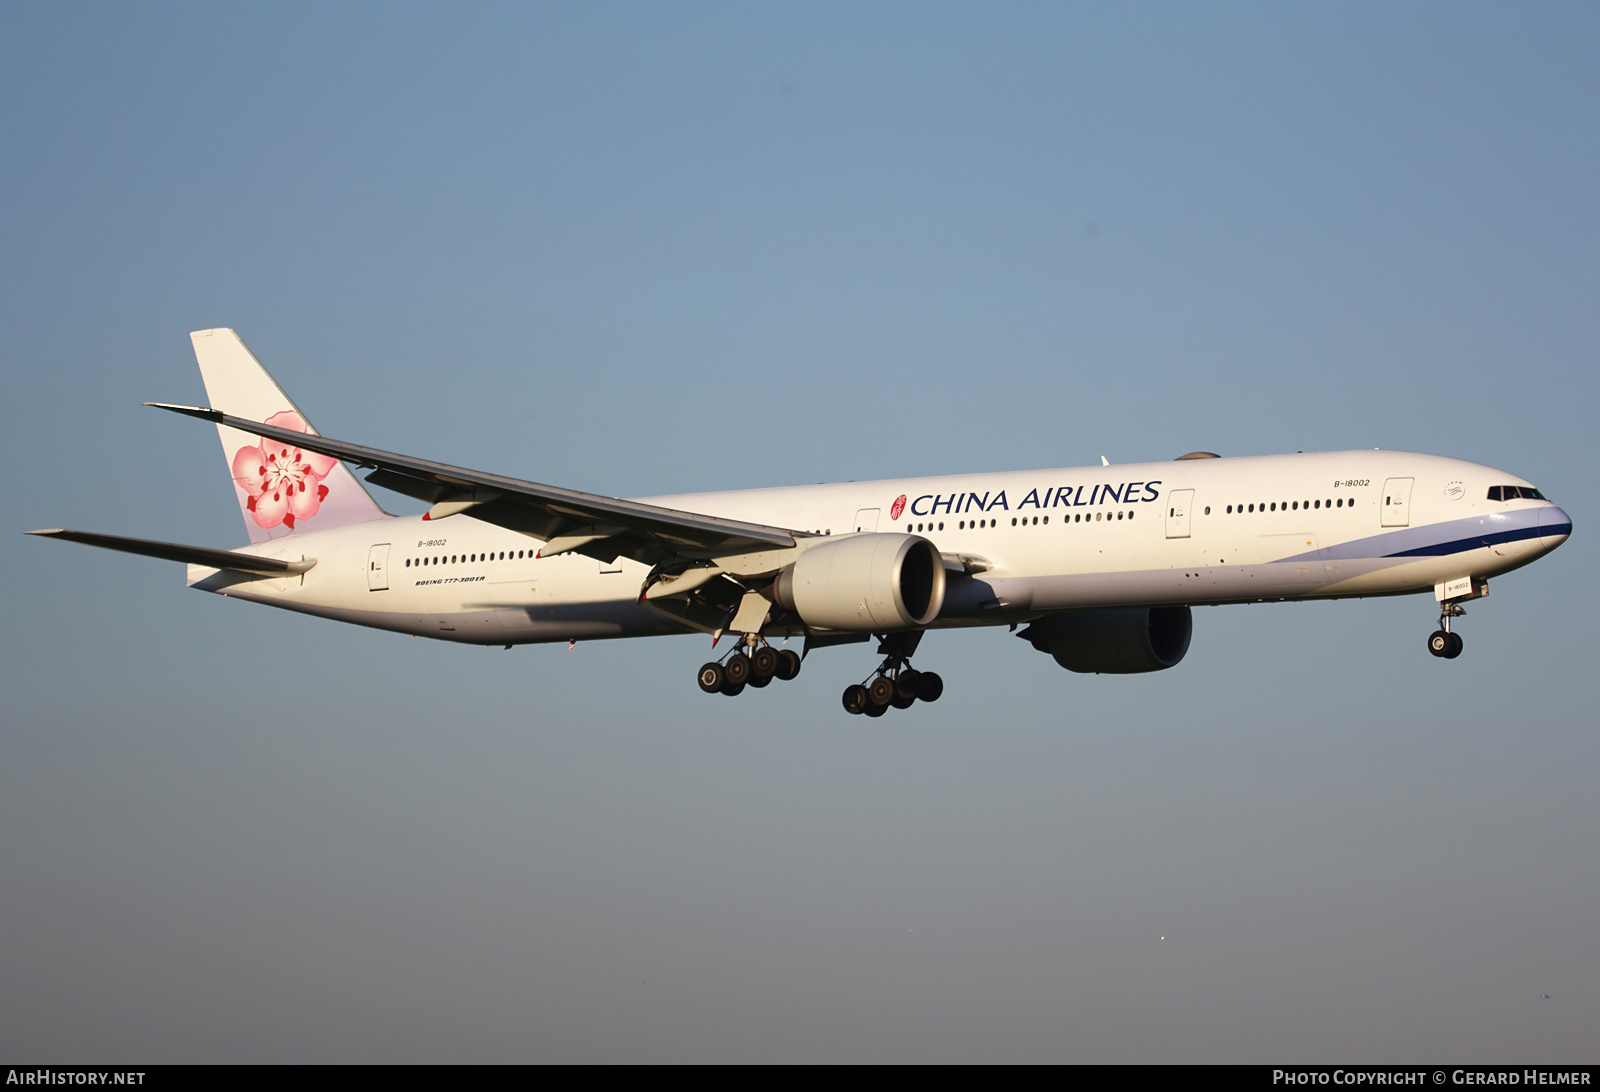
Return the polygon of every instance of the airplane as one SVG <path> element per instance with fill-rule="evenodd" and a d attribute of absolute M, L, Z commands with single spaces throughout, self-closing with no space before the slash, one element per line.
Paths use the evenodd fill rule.
<path fill-rule="evenodd" d="M 873 716 L 940 698 L 943 678 L 910 665 L 924 635 L 934 629 L 1005 626 L 1070 672 L 1124 674 L 1170 669 L 1191 645 L 1193 606 L 1434 593 L 1440 617 L 1426 644 L 1434 656 L 1454 660 L 1464 645 L 1451 623 L 1500 576 L 1540 558 L 1570 537 L 1571 518 L 1525 479 L 1488 466 L 1427 454 L 1370 450 L 1236 457 L 1196 451 L 1162 462 L 943 476 L 619 500 L 379 450 L 319 435 L 231 328 L 190 334 L 210 406 L 149 405 L 215 423 L 251 544 L 227 550 L 59 529 L 31 534 L 186 563 L 189 587 L 339 621 L 435 639 L 491 646 L 696 633 L 734 640 L 696 675 L 702 691 L 730 696 L 794 677 L 814 649 L 877 640 L 877 668 L 841 696 L 847 713 Z M 365 482 L 430 505 L 422 515 L 395 516 L 380 507 L 351 469 L 366 470 Z M 803 653 L 772 645 L 803 637 Z"/>

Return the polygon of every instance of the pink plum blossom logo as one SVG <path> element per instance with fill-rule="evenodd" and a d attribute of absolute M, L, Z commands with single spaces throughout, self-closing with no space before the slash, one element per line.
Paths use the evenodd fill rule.
<path fill-rule="evenodd" d="M 232 476 L 247 491 L 246 507 L 253 521 L 265 530 L 282 524 L 294 531 L 296 522 L 312 519 L 330 490 L 322 481 L 338 462 L 333 457 L 311 452 L 281 441 L 259 438 L 259 446 L 246 446 L 236 452 L 232 461 Z M 295 411 L 282 411 L 266 419 L 265 424 L 301 432 L 311 431 L 302 417 Z"/>
<path fill-rule="evenodd" d="M 901 516 L 906 505 L 907 497 L 902 493 L 893 503 L 891 507 L 891 519 L 897 521 Z"/>

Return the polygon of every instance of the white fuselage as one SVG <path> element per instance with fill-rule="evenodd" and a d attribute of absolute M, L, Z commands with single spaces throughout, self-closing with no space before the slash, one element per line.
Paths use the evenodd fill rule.
<path fill-rule="evenodd" d="M 1492 467 L 1435 456 L 1389 451 L 1344 451 L 937 477 L 643 498 L 664 507 L 832 536 L 891 531 L 927 537 L 946 557 L 978 557 L 985 570 L 951 578 L 935 627 L 1008 624 L 1055 611 L 1414 593 L 1469 576 L 1482 581 L 1530 562 L 1565 541 L 1571 520 L 1547 500 L 1488 500 L 1490 487 L 1531 484 Z M 609 564 L 574 552 L 539 560 L 540 541 L 461 514 L 437 520 L 401 516 L 263 542 L 243 552 L 284 559 L 316 558 L 316 565 L 301 576 L 270 580 L 191 565 L 188 583 L 205 590 L 384 629 L 471 643 L 504 644 L 689 632 L 682 624 L 637 602 L 648 568 L 623 558 Z"/>

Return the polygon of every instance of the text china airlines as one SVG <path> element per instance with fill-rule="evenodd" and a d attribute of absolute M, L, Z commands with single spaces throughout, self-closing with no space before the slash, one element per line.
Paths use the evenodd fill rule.
<path fill-rule="evenodd" d="M 1032 489 L 1016 506 L 1017 510 L 1030 507 L 1038 509 L 1089 506 L 1111 503 L 1137 503 L 1158 501 L 1160 480 L 1147 482 L 1139 481 L 1115 485 L 1047 487 L 1041 499 L 1038 489 Z M 957 514 L 974 511 L 1011 510 L 1004 489 L 991 497 L 989 492 L 979 493 L 925 494 L 910 502 L 911 515 L 924 517 L 942 514 Z M 902 495 L 891 509 L 891 518 L 898 519 L 906 503 Z M 1088 499 L 1084 499 L 1084 488 L 1090 488 Z"/>

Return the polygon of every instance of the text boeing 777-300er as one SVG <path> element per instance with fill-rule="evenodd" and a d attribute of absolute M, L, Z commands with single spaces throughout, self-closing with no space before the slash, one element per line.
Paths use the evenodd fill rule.
<path fill-rule="evenodd" d="M 1488 580 L 1540 558 L 1570 536 L 1570 518 L 1525 480 L 1492 467 L 1430 455 L 1371 450 L 1228 458 L 1197 452 L 1170 462 L 794 487 L 624 500 L 522 481 L 319 436 L 231 329 L 191 334 L 211 408 L 161 407 L 216 423 L 252 545 L 222 550 L 64 530 L 31 533 L 187 563 L 191 587 L 346 622 L 459 642 L 495 645 L 693 633 L 737 636 L 722 658 L 699 668 L 700 688 L 729 695 L 797 675 L 803 657 L 768 640 L 803 635 L 806 649 L 877 639 L 882 661 L 867 681 L 844 690 L 845 709 L 874 716 L 942 693 L 940 676 L 911 668 L 910 658 L 929 629 L 1027 624 L 1019 635 L 1070 671 L 1102 673 L 1152 672 L 1177 665 L 1191 642 L 1191 606 L 1434 592 L 1441 619 L 1427 646 L 1435 656 L 1454 658 L 1463 647 L 1451 624 L 1464 602 L 1488 594 Z M 345 464 L 371 470 L 365 480 L 432 505 L 423 516 L 396 517 L 382 510 Z"/>

